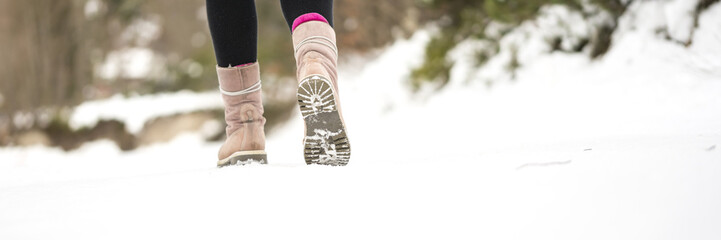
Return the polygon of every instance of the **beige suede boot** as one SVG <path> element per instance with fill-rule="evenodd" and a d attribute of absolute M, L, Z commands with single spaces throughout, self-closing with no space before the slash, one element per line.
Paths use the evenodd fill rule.
<path fill-rule="evenodd" d="M 350 158 L 350 145 L 340 107 L 337 83 L 337 51 L 335 33 L 332 27 L 327 23 L 319 21 L 310 21 L 301 24 L 295 28 L 292 34 L 293 41 L 295 48 L 295 55 L 297 66 L 297 77 L 299 81 L 297 95 L 301 113 L 305 122 L 304 153 L 306 164 L 315 164 L 339 166 L 346 165 Z"/>
<path fill-rule="evenodd" d="M 258 62 L 250 65 L 238 67 L 217 67 L 220 89 L 225 106 L 225 120 L 227 125 L 226 130 L 227 139 L 220 149 L 218 155 L 218 167 L 237 164 L 242 165 L 255 162 L 256 163 L 267 164 L 267 159 L 265 149 L 265 144 L 264 125 L 266 120 L 263 116 L 264 111 L 261 96 L 261 87 Z"/>

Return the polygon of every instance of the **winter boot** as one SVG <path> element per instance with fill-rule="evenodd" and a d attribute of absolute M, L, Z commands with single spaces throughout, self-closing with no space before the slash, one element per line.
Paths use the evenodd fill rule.
<path fill-rule="evenodd" d="M 265 145 L 264 125 L 266 120 L 263 116 L 264 111 L 261 96 L 261 86 L 258 62 L 253 64 L 237 67 L 217 67 L 220 89 L 225 106 L 225 120 L 227 125 L 226 130 L 227 139 L 220 149 L 218 155 L 218 167 L 237 164 L 242 165 L 255 162 L 256 163 L 267 164 Z"/>
<path fill-rule="evenodd" d="M 350 145 L 340 107 L 337 83 L 337 61 L 338 51 L 336 45 L 335 33 L 332 27 L 327 23 L 319 21 L 309 21 L 299 25 L 293 30 L 292 37 L 295 50 L 295 55 L 297 66 L 297 77 L 299 84 L 297 95 L 301 113 L 305 123 L 304 156 L 307 164 L 314 164 L 340 166 L 346 165 L 350 158 Z"/>

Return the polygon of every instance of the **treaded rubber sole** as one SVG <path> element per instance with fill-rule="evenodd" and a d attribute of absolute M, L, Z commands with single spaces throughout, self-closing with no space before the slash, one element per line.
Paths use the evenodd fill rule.
<path fill-rule="evenodd" d="M 262 150 L 257 150 L 253 151 L 242 151 L 236 152 L 230 156 L 224 159 L 219 160 L 217 163 L 217 167 L 223 167 L 233 165 L 244 165 L 253 163 L 262 164 L 267 164 L 267 154 Z"/>
<path fill-rule="evenodd" d="M 334 93 L 335 90 L 330 81 L 324 77 L 319 75 L 311 75 L 300 82 L 297 92 L 297 96 L 301 113 L 305 122 L 306 131 L 306 135 L 303 142 L 304 146 L 304 157 L 307 164 L 312 164 L 338 166 L 346 166 L 350 158 L 350 143 L 346 133 L 346 129 L 340 115 Z"/>

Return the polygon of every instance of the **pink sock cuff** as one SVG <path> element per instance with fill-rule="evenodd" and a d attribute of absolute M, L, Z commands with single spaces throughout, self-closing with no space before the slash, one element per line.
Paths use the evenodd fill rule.
<path fill-rule="evenodd" d="M 241 67 L 251 65 L 255 63 L 256 62 L 250 62 L 252 63 L 247 63 L 234 66 L 235 67 Z"/>
<path fill-rule="evenodd" d="M 292 29 L 291 31 L 295 31 L 296 27 L 303 23 L 310 21 L 319 21 L 327 23 L 329 22 L 321 15 L 317 13 L 306 13 L 296 18 L 293 22 Z"/>

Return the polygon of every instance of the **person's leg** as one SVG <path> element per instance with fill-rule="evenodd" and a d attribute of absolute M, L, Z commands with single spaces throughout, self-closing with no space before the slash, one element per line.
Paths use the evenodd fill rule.
<path fill-rule="evenodd" d="M 257 18 L 254 0 L 206 0 L 206 7 L 209 26 L 218 66 L 224 67 L 241 65 L 256 62 L 257 58 Z"/>
<path fill-rule="evenodd" d="M 338 51 L 336 45 L 336 37 L 332 25 L 332 0 L 281 0 L 283 11 L 289 26 L 291 29 L 297 67 L 297 78 L 299 82 L 297 96 L 301 113 L 305 122 L 304 155 L 307 164 L 316 164 L 340 166 L 347 164 L 350 158 L 350 146 L 340 107 L 340 101 L 338 93 L 337 68 Z"/>
<path fill-rule="evenodd" d="M 318 15 L 322 17 L 324 21 L 328 23 L 332 28 L 333 24 L 333 0 L 280 0 L 284 17 L 291 31 L 300 24 L 307 21 L 318 19 Z"/>
<path fill-rule="evenodd" d="M 257 20 L 254 0 L 206 0 L 207 15 L 218 65 L 216 69 L 218 74 L 219 86 L 225 108 L 226 134 L 227 138 L 218 153 L 218 160 L 217 164 L 219 167 L 233 164 L 260 163 L 266 163 L 264 126 L 265 122 L 261 91 L 261 85 L 257 60 Z"/>

